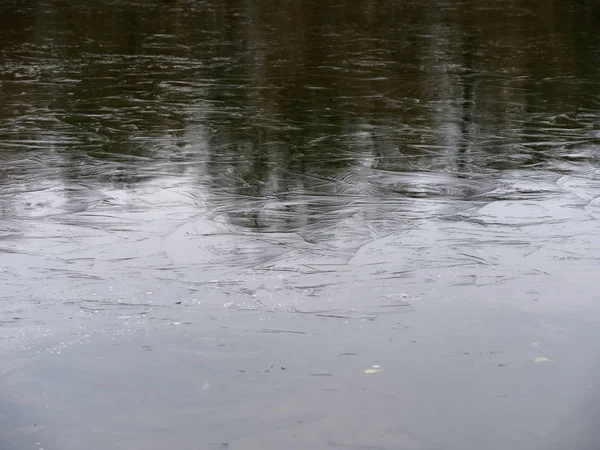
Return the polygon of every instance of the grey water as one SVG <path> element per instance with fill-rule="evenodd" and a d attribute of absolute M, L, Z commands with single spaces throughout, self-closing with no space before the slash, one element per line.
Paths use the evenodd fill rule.
<path fill-rule="evenodd" d="M 295 0 L 102 0 L 5 0 L 0 3 L 0 450 L 212 450 L 399 449 L 424 450 L 598 450 L 600 446 L 600 221 L 600 5 L 592 0 Z"/>

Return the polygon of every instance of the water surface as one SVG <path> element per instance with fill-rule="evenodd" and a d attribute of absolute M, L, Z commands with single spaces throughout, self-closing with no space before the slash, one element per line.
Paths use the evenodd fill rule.
<path fill-rule="evenodd" d="M 595 1 L 345 1 L 160 1 L 108 0 L 101 2 L 7 0 L 0 5 L 0 446 L 5 450 L 203 449 L 305 449 L 598 450 L 600 441 L 596 418 L 600 412 L 597 276 L 600 272 L 600 10 Z"/>

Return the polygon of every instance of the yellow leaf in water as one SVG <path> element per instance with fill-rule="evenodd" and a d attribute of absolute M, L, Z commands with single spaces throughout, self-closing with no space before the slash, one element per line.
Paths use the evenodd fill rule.
<path fill-rule="evenodd" d="M 534 362 L 539 363 L 548 362 L 552 362 L 552 360 L 546 357 L 536 357 L 534 360 Z"/>
<path fill-rule="evenodd" d="M 370 368 L 365 369 L 362 371 L 366 374 L 373 374 L 383 372 L 383 369 L 379 367 L 381 366 L 375 365 Z"/>

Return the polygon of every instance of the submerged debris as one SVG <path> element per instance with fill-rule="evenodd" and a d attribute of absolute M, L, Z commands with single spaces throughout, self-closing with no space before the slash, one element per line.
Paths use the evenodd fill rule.
<path fill-rule="evenodd" d="M 369 368 L 364 369 L 363 372 L 366 374 L 374 374 L 383 372 L 383 368 L 382 368 L 378 365 L 374 365 Z"/>

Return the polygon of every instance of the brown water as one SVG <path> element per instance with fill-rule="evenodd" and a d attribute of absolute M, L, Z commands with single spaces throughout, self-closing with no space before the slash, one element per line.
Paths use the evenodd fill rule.
<path fill-rule="evenodd" d="M 4 1 L 0 12 L 0 450 L 246 450 L 257 449 L 598 450 L 600 402 L 600 295 L 597 290 L 600 261 L 600 9 L 595 1 L 390 1 L 194 1 Z"/>

